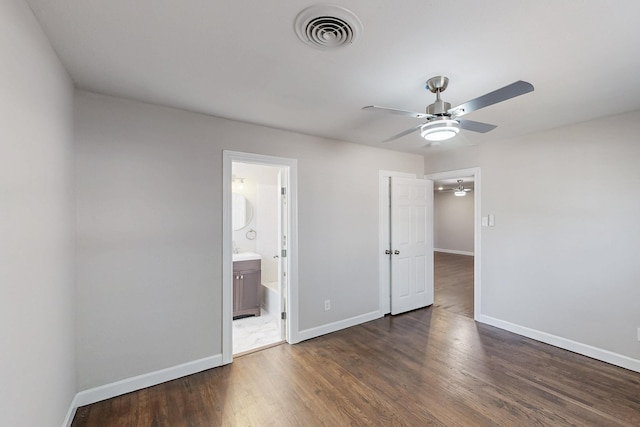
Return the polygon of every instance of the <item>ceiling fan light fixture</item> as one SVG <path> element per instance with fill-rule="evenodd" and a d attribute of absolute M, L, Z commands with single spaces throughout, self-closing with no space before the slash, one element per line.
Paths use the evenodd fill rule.
<path fill-rule="evenodd" d="M 425 123 L 420 129 L 422 138 L 429 141 L 441 141 L 450 139 L 456 136 L 460 130 L 460 126 L 458 121 L 451 119 L 440 119 Z"/>
<path fill-rule="evenodd" d="M 457 196 L 465 196 L 467 191 L 471 191 L 469 189 L 465 189 L 462 184 L 463 184 L 463 180 L 462 179 L 458 179 L 457 181 L 458 183 L 458 187 L 455 188 L 454 195 Z"/>

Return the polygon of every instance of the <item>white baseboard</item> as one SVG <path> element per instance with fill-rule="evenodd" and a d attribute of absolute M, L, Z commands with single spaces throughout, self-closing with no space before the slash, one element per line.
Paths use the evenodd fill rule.
<path fill-rule="evenodd" d="M 73 399 L 71 403 L 66 416 L 63 424 L 62 427 L 70 427 L 71 425 L 77 409 L 79 405 L 77 403 L 77 394 L 76 394 Z"/>
<path fill-rule="evenodd" d="M 134 391 L 142 389 L 169 381 L 209 369 L 222 366 L 222 354 L 216 355 L 178 365 L 107 384 L 77 393 L 71 404 L 64 426 L 66 427 L 70 426 L 76 411 L 78 407 L 94 403 Z"/>
<path fill-rule="evenodd" d="M 350 318 L 344 320 L 338 321 L 317 327 L 299 331 L 297 335 L 298 342 L 318 337 L 319 336 L 345 329 L 363 323 L 383 317 L 380 311 L 378 310 L 372 312 Z"/>
<path fill-rule="evenodd" d="M 621 367 L 640 373 L 640 360 L 635 359 L 606 350 L 537 330 L 515 324 L 481 314 L 476 320 L 480 322 L 493 326 L 542 342 L 567 350 Z"/>
<path fill-rule="evenodd" d="M 441 252 L 455 254 L 461 255 L 474 256 L 474 252 L 465 251 L 453 250 L 449 249 L 433 248 L 434 252 Z"/>

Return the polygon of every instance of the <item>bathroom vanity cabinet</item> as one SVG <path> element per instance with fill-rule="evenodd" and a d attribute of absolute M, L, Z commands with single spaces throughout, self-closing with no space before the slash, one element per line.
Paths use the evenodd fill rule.
<path fill-rule="evenodd" d="M 245 261 L 237 261 L 233 262 L 233 318 L 251 315 L 260 316 L 261 292 L 261 260 L 247 260 Z"/>

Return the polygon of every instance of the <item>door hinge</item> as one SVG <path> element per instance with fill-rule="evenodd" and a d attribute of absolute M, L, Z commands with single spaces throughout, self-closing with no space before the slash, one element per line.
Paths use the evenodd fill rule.
<path fill-rule="evenodd" d="M 282 320 L 286 320 L 286 312 L 282 312 L 281 314 L 281 318 Z"/>
<path fill-rule="evenodd" d="M 287 256 L 287 251 L 286 249 L 282 249 L 281 252 L 281 256 L 282 258 L 286 258 Z"/>
<path fill-rule="evenodd" d="M 287 188 L 283 187 L 281 189 L 281 195 L 286 195 L 286 189 Z"/>

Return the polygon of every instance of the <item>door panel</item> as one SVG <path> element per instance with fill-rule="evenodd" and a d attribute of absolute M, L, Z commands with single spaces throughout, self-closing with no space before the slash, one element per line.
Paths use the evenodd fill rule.
<path fill-rule="evenodd" d="M 411 226 L 411 208 L 407 206 L 398 206 L 397 209 L 398 214 L 398 218 L 397 231 L 392 231 L 392 241 L 394 237 L 397 244 L 402 245 L 408 245 L 411 240 L 410 232 L 411 234 L 410 224 Z"/>
<path fill-rule="evenodd" d="M 391 314 L 397 314 L 433 304 L 433 221 L 432 217 L 433 207 L 433 182 L 425 179 L 397 178 L 391 177 Z"/>
<path fill-rule="evenodd" d="M 408 297 L 410 292 L 409 283 L 410 285 L 411 271 L 411 266 L 408 258 L 399 258 L 396 264 L 397 274 L 397 281 L 398 291 L 397 296 L 401 298 Z M 393 263 L 392 268 L 393 270 Z"/>
<path fill-rule="evenodd" d="M 426 274 L 427 270 L 426 261 L 426 256 L 419 256 L 415 258 L 416 292 L 419 294 L 427 291 L 427 279 Z"/>

